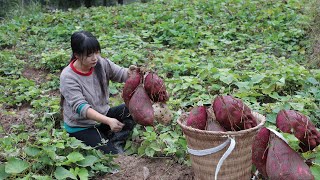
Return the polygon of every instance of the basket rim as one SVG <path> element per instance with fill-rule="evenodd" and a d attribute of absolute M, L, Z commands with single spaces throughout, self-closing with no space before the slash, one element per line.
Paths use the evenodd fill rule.
<path fill-rule="evenodd" d="M 177 123 L 181 126 L 183 130 L 186 130 L 203 134 L 213 135 L 228 136 L 234 136 L 241 135 L 256 131 L 262 127 L 263 127 L 266 121 L 266 117 L 261 114 L 257 112 L 252 111 L 252 115 L 257 118 L 260 123 L 256 126 L 252 128 L 238 131 L 228 131 L 224 132 L 218 131 L 212 131 L 202 130 L 190 127 L 183 124 L 183 119 L 187 114 L 186 112 L 182 113 L 178 119 L 177 118 Z"/>

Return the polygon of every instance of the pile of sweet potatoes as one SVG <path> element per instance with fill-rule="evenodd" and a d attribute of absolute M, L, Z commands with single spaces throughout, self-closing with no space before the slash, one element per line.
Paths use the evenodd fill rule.
<path fill-rule="evenodd" d="M 313 180 L 314 178 L 309 167 L 299 153 L 294 150 L 285 142 L 283 137 L 279 138 L 279 133 L 275 131 L 271 131 L 263 126 L 256 136 L 252 148 L 252 161 L 255 166 L 262 176 L 268 179 L 277 179 L 281 180 L 294 179 Z M 201 130 L 227 132 L 225 131 L 238 131 L 251 128 L 257 126 L 257 121 L 252 114 L 251 109 L 240 100 L 231 96 L 217 96 L 210 107 L 200 106 L 192 107 L 186 120 L 186 125 Z M 282 110 L 277 114 L 276 124 L 279 129 L 283 132 L 294 134 L 300 141 L 301 152 L 305 152 L 313 149 L 320 144 L 320 134 L 310 120 L 302 114 L 298 112 L 290 110 Z M 210 116 L 215 116 L 215 118 L 207 118 Z"/>
<path fill-rule="evenodd" d="M 264 127 L 263 127 L 256 136 L 252 148 L 252 162 L 264 178 L 275 179 L 294 179 L 313 180 L 314 178 L 310 171 L 309 167 L 299 153 L 292 149 L 283 139 L 278 137 L 275 133 Z M 319 145 L 319 133 L 313 124 L 305 115 L 293 110 L 282 110 L 277 114 L 276 125 L 282 132 L 294 134 L 300 141 L 299 145 L 301 149 L 300 152 L 304 152 L 309 151 Z"/>
<path fill-rule="evenodd" d="M 148 71 L 144 71 L 140 69 L 135 70 L 125 83 L 122 94 L 122 97 L 126 105 L 129 109 L 129 111 L 135 121 L 139 124 L 145 126 L 153 126 L 155 118 L 161 123 L 166 123 L 170 122 L 172 118 L 172 114 L 167 105 L 166 104 L 169 98 L 164 82 L 156 73 Z"/>
<path fill-rule="evenodd" d="M 257 126 L 257 122 L 255 118 L 252 114 L 251 110 L 248 106 L 244 104 L 242 100 L 233 97 L 229 95 L 223 96 L 218 96 L 214 99 L 210 108 L 214 112 L 215 120 L 208 121 L 208 114 L 206 106 L 196 106 L 191 109 L 186 121 L 186 125 L 195 128 L 203 130 L 218 131 L 238 131 L 251 128 Z"/>

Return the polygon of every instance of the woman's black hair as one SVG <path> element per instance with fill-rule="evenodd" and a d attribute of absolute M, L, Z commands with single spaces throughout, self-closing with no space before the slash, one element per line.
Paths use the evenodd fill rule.
<path fill-rule="evenodd" d="M 82 58 L 87 56 L 93 53 L 100 52 L 101 52 L 100 44 L 99 43 L 95 36 L 93 36 L 90 32 L 84 31 L 79 31 L 72 34 L 71 38 L 72 58 L 71 58 L 69 63 L 75 59 L 75 54 L 76 54 Z M 104 96 L 106 95 L 106 91 L 105 91 L 102 73 L 102 69 L 100 61 L 98 60 L 96 65 L 94 68 L 94 70 L 98 78 L 101 90 Z M 62 110 L 64 98 L 61 94 L 61 99 L 60 104 Z"/>
<path fill-rule="evenodd" d="M 100 45 L 98 41 L 90 32 L 84 31 L 80 31 L 72 34 L 71 39 L 71 46 L 73 54 L 73 58 L 74 56 L 74 54 L 85 57 L 93 53 L 100 52 L 101 50 Z"/>

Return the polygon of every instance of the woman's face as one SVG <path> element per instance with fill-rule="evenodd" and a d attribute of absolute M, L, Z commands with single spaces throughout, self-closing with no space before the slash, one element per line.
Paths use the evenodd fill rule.
<path fill-rule="evenodd" d="M 77 57 L 77 60 L 78 58 L 81 62 L 82 66 L 84 66 L 88 68 L 95 67 L 97 63 L 98 59 L 98 58 L 100 55 L 100 53 L 98 52 L 90 54 L 86 55 L 88 56 Z"/>

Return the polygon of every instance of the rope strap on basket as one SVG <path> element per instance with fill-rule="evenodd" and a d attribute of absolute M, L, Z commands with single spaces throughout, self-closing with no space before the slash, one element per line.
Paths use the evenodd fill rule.
<path fill-rule="evenodd" d="M 269 128 L 266 128 L 269 130 L 279 137 L 281 139 L 287 143 L 288 145 L 288 141 L 282 136 L 282 134 L 273 129 Z"/>
<path fill-rule="evenodd" d="M 188 147 L 187 148 L 188 152 L 193 155 L 199 156 L 203 156 L 213 154 L 220 151 L 221 150 L 225 147 L 230 143 L 230 144 L 227 150 L 220 159 L 217 165 L 215 173 L 215 180 L 217 180 L 217 177 L 221 167 L 224 161 L 231 153 L 235 147 L 235 145 L 236 143 L 234 138 L 228 137 L 228 139 L 224 142 L 218 146 L 217 147 L 201 150 L 195 150 Z"/>

